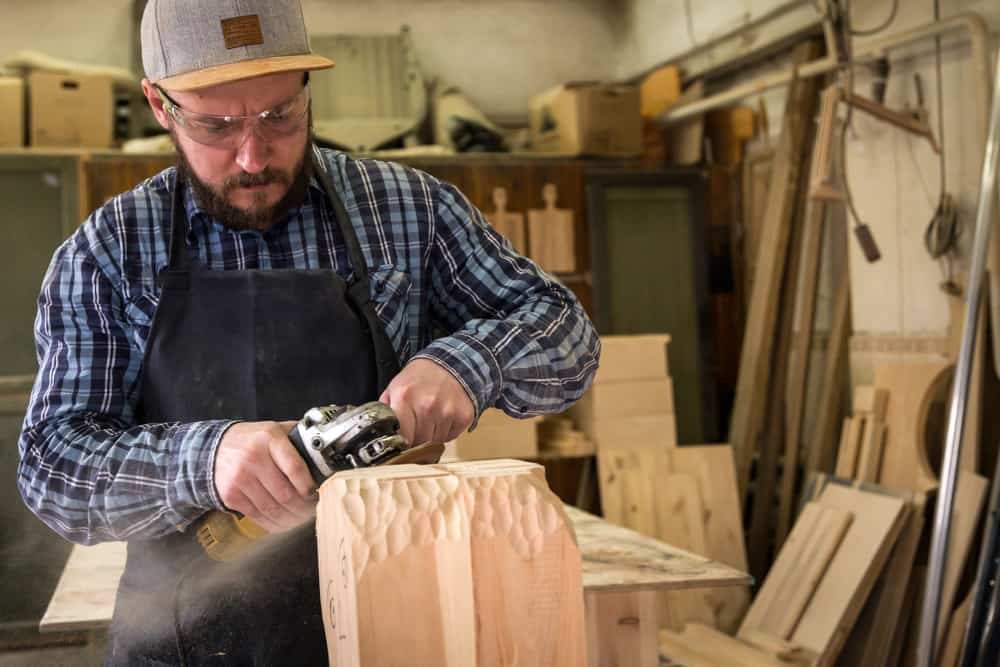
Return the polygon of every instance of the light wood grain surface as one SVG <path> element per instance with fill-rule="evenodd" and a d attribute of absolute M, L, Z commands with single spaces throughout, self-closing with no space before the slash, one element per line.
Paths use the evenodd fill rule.
<path fill-rule="evenodd" d="M 752 579 L 746 573 L 644 536 L 567 505 L 566 512 L 573 524 L 583 559 L 583 583 L 586 591 L 664 590 L 727 586 L 747 586 Z M 92 546 L 75 546 L 40 624 L 42 632 L 99 629 L 110 625 L 119 578 L 124 568 L 126 548 L 124 542 L 110 542 Z"/>

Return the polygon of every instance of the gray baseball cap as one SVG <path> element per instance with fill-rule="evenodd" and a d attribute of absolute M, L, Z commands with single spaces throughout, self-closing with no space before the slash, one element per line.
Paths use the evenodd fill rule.
<path fill-rule="evenodd" d="M 143 13 L 140 30 L 142 59 L 146 77 L 166 89 L 184 91 L 280 72 L 317 70 L 333 67 L 333 61 L 312 53 L 299 0 L 148 0 Z"/>

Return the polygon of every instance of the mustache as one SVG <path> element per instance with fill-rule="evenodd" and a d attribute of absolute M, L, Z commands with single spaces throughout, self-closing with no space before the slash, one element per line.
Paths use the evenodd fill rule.
<path fill-rule="evenodd" d="M 286 185 L 291 184 L 291 179 L 290 175 L 281 170 L 266 167 L 263 171 L 254 174 L 243 172 L 227 178 L 223 183 L 222 188 L 224 193 L 228 193 L 239 187 L 243 187 L 265 185 L 276 183 Z"/>

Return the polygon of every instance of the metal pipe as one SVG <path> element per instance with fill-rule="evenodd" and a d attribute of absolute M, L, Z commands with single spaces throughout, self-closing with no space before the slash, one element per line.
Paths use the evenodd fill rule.
<path fill-rule="evenodd" d="M 918 641 L 918 666 L 931 667 L 936 655 L 936 644 L 940 602 L 958 471 L 959 457 L 962 443 L 981 297 L 992 219 L 998 164 L 1000 160 L 1000 62 L 998 62 L 980 185 L 971 262 L 961 345 L 951 394 L 945 451 L 941 474 L 941 484 L 937 498 L 930 558 L 926 582 Z"/>
<path fill-rule="evenodd" d="M 960 14 L 873 41 L 854 52 L 853 59 L 855 63 L 867 62 L 881 57 L 888 51 L 918 41 L 960 29 L 967 30 L 972 47 L 972 62 L 976 72 L 977 84 L 976 88 L 981 104 L 978 118 L 985 133 L 985 115 L 988 102 L 989 78 L 988 32 L 985 21 L 977 14 L 969 12 Z M 831 38 L 829 26 L 824 26 L 828 44 L 828 55 L 824 58 L 799 66 L 797 73 L 790 68 L 783 72 L 763 76 L 706 98 L 672 108 L 660 115 L 660 121 L 665 124 L 671 124 L 692 116 L 730 104 L 746 97 L 774 88 L 789 84 L 796 75 L 800 78 L 822 75 L 835 70 L 838 66 L 835 49 L 831 50 L 829 44 Z"/>
<path fill-rule="evenodd" d="M 813 0 L 791 0 L 791 1 L 774 8 L 759 16 L 750 20 L 736 28 L 696 44 L 687 50 L 668 58 L 644 73 L 635 77 L 636 80 L 641 79 L 649 71 L 668 65 L 680 63 L 712 49 L 720 44 L 733 39 L 760 26 L 768 23 L 806 4 L 811 4 Z M 815 22 L 819 22 L 818 16 Z"/>

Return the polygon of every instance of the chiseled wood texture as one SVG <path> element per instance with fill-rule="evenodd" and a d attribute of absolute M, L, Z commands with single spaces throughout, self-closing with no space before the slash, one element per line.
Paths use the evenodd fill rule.
<path fill-rule="evenodd" d="M 524 664 L 577 666 L 585 661 L 583 598 L 579 550 L 560 502 L 545 484 L 540 465 L 499 460 L 485 464 L 470 462 L 436 466 L 379 467 L 341 473 L 322 484 L 317 515 L 323 609 L 331 665 L 507 665 Z"/>

